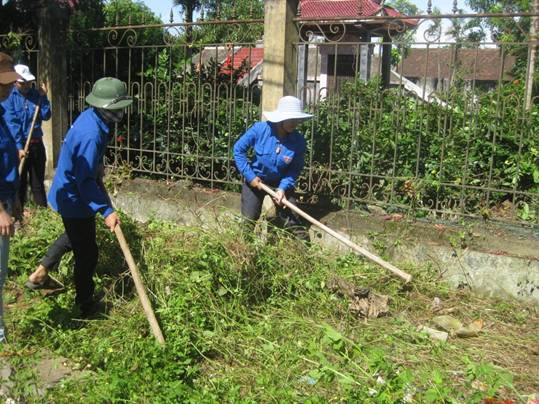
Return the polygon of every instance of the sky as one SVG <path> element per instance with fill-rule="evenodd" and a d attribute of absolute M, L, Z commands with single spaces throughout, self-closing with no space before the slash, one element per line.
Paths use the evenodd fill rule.
<path fill-rule="evenodd" d="M 146 5 L 151 8 L 154 13 L 158 16 L 160 16 L 163 22 L 169 23 L 170 9 L 171 11 L 173 0 L 142 0 Z M 179 7 L 175 7 L 173 11 L 174 11 L 174 22 L 181 22 L 181 19 L 179 15 Z"/>
<path fill-rule="evenodd" d="M 442 11 L 442 13 L 451 13 L 453 6 L 453 0 L 433 0 L 432 3 L 433 8 L 436 7 Z M 411 2 L 417 5 L 421 10 L 426 11 L 427 7 L 427 0 L 412 0 Z M 458 7 L 465 11 L 469 11 L 469 8 L 465 4 L 465 0 L 458 0 Z"/>
<path fill-rule="evenodd" d="M 168 23 L 173 1 L 171 0 L 142 0 L 146 5 L 151 8 L 156 15 L 160 16 L 163 21 Z M 453 6 L 453 0 L 432 0 L 433 7 L 437 7 L 444 13 L 450 13 Z M 427 0 L 412 0 L 421 10 L 426 11 L 427 7 Z M 174 8 L 174 22 L 182 22 L 179 13 L 179 7 Z M 458 0 L 458 6 L 466 11 L 465 0 Z"/>

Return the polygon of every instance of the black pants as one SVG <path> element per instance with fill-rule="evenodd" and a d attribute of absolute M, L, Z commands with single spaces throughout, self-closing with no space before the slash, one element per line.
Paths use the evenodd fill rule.
<path fill-rule="evenodd" d="M 264 191 L 253 188 L 246 183 L 244 183 L 242 187 L 241 200 L 241 212 L 243 216 L 250 220 L 251 224 L 252 223 L 260 218 L 264 197 L 267 195 Z M 292 233 L 298 238 L 302 240 L 309 241 L 309 235 L 299 216 L 287 208 L 277 207 L 277 214 L 281 225 Z M 293 191 L 290 190 L 285 192 L 287 200 L 293 204 L 297 204 L 297 200 Z"/>
<path fill-rule="evenodd" d="M 93 279 L 98 259 L 98 249 L 96 241 L 96 225 L 95 216 L 88 218 L 70 218 L 62 217 L 66 233 L 73 250 L 75 263 L 74 274 L 74 279 L 76 292 L 75 303 L 81 306 L 92 304 L 95 285 Z"/>
<path fill-rule="evenodd" d="M 34 202 L 39 206 L 43 207 L 47 207 L 47 202 L 44 181 L 46 158 L 46 154 L 44 145 L 42 141 L 35 143 L 31 143 L 29 147 L 28 153 L 23 170 L 20 177 L 19 200 L 20 198 L 21 208 L 23 208 L 27 200 L 27 192 L 28 182 L 30 182 L 30 186 Z"/>
<path fill-rule="evenodd" d="M 61 259 L 66 252 L 72 251 L 72 247 L 68 236 L 65 232 L 59 236 L 57 240 L 50 246 L 45 255 L 41 261 L 41 265 L 42 265 L 49 270 L 55 269 L 59 266 Z"/>

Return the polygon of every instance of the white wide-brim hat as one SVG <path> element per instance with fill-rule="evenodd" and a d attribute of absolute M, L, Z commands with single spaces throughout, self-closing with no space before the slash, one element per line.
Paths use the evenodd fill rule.
<path fill-rule="evenodd" d="M 313 117 L 313 115 L 303 112 L 303 108 L 302 101 L 296 97 L 290 96 L 285 96 L 280 99 L 278 103 L 277 109 L 274 111 L 264 111 L 263 113 L 267 120 L 274 123 L 281 122 L 286 120 L 295 119 L 308 119 Z"/>
<path fill-rule="evenodd" d="M 29 67 L 25 65 L 19 64 L 14 66 L 15 71 L 23 78 L 16 81 L 21 82 L 26 82 L 33 81 L 37 78 L 32 74 L 31 73 Z"/>

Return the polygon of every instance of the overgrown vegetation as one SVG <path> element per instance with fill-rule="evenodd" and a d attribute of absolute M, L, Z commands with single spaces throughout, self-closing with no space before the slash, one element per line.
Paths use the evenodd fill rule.
<path fill-rule="evenodd" d="M 364 199 L 415 209 L 456 210 L 466 213 L 484 214 L 488 218 L 505 202 L 511 204 L 521 219 L 534 221 L 538 220 L 539 198 L 539 153 L 537 146 L 539 139 L 539 107 L 535 106 L 530 112 L 524 111 L 522 95 L 524 91 L 522 83 L 517 81 L 503 85 L 493 91 L 471 92 L 461 83 L 445 94 L 435 94 L 441 98 L 440 102 L 425 103 L 410 96 L 400 88 L 380 92 L 377 80 L 367 83 L 358 81 L 345 84 L 339 93 L 317 104 L 315 119 L 305 127 L 305 132 L 310 139 L 309 151 L 313 156 L 307 160 L 313 162 L 310 181 L 320 186 L 314 192 L 344 196 L 355 200 Z"/>
<path fill-rule="evenodd" d="M 183 227 L 156 221 L 140 226 L 123 217 L 123 227 L 141 269 L 167 341 L 166 348 L 159 348 L 151 335 L 113 235 L 100 225 L 98 236 L 102 252 L 98 269 L 98 289 L 110 307 L 106 317 L 82 322 L 73 308 L 72 257 L 64 259 L 57 275 L 68 287 L 67 293 L 45 298 L 23 290 L 21 286 L 53 238 L 62 230 L 56 214 L 43 210 L 33 213 L 29 224 L 13 239 L 10 265 L 12 272 L 7 287 L 7 316 L 10 344 L 3 346 L 1 356 L 13 365 L 11 397 L 30 402 L 168 402 L 328 402 L 480 402 L 489 397 L 523 402 L 527 394 L 539 391 L 537 353 L 539 324 L 535 307 L 511 301 L 480 298 L 467 291 L 452 291 L 432 268 L 406 268 L 416 277 L 407 289 L 401 283 L 353 255 L 340 257 L 278 234 L 267 244 L 260 238 L 244 242 L 235 223 L 225 223 L 217 231 Z M 390 316 L 366 321 L 358 319 L 348 309 L 348 301 L 328 290 L 326 284 L 336 274 L 357 286 L 373 288 L 391 296 Z M 463 321 L 484 319 L 485 331 L 475 338 L 435 342 L 416 330 L 418 325 L 427 324 L 434 313 L 430 303 L 438 296 L 446 310 Z M 67 357 L 71 365 L 86 371 L 76 380 L 65 380 L 47 392 L 46 398 L 37 398 L 32 387 L 36 380 L 34 365 L 43 350 Z"/>

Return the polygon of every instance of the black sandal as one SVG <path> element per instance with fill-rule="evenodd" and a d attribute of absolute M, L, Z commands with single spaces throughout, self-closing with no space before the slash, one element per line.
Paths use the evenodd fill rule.
<path fill-rule="evenodd" d="M 54 290 L 64 289 L 64 285 L 60 282 L 48 275 L 46 279 L 41 282 L 37 283 L 33 282 L 29 280 L 25 283 L 25 287 L 31 290 L 39 290 L 43 289 Z"/>

